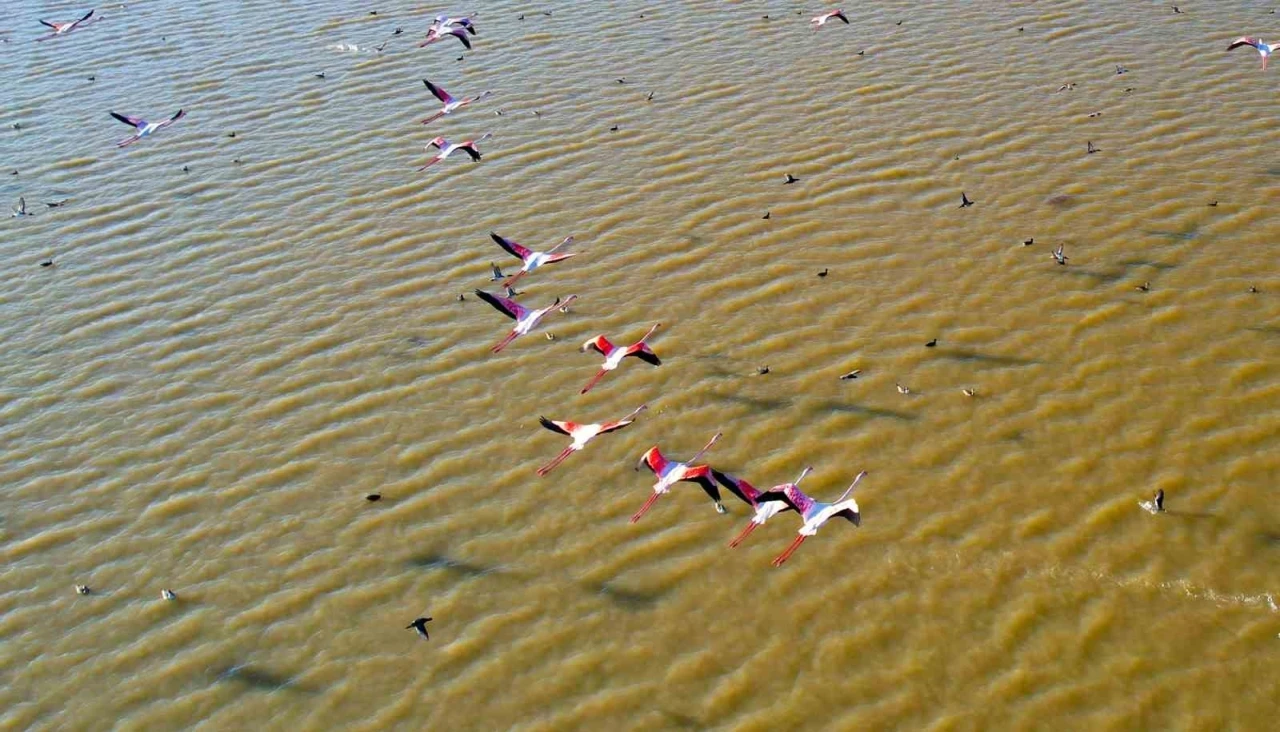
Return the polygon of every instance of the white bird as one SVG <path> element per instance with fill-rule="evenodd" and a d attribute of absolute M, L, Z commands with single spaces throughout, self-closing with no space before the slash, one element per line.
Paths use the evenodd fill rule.
<path fill-rule="evenodd" d="M 94 14 L 94 10 L 92 9 L 80 18 L 74 21 L 62 22 L 61 23 L 38 20 L 41 24 L 53 29 L 53 32 L 36 40 L 41 41 L 66 34 L 86 24 Z"/>
<path fill-rule="evenodd" d="M 491 231 L 491 239 L 511 255 L 522 260 L 523 265 L 520 271 L 508 278 L 503 284 L 507 286 L 511 286 L 522 277 L 543 265 L 558 262 L 576 255 L 578 253 L 556 253 L 559 249 L 570 244 L 574 241 L 574 236 L 567 236 L 562 241 L 545 252 L 540 252 L 532 250 Z"/>
<path fill-rule="evenodd" d="M 488 303 L 499 311 L 516 321 L 516 325 L 506 337 L 491 349 L 493 353 L 497 353 L 517 337 L 529 333 L 546 314 L 561 305 L 561 301 L 559 297 L 550 305 L 541 309 L 531 310 L 510 299 L 488 293 L 478 289 L 474 291 L 478 297 Z M 578 295 L 570 295 L 565 301 L 565 305 L 576 299 Z"/>
<path fill-rule="evenodd" d="M 17 208 L 16 206 L 12 212 L 11 217 L 27 216 L 32 215 L 28 212 L 24 196 L 20 197 Z"/>
<path fill-rule="evenodd" d="M 422 80 L 428 89 L 443 105 L 441 111 L 423 120 L 421 124 L 427 124 L 442 116 L 446 116 L 459 109 L 490 95 L 492 91 L 485 91 L 477 96 L 458 100 L 451 96 L 442 88 L 433 84 L 427 79 Z"/>
<path fill-rule="evenodd" d="M 540 424 L 547 429 L 572 437 L 573 442 L 551 461 L 537 470 L 538 476 L 544 476 L 576 451 L 582 450 L 588 442 L 596 436 L 620 429 L 632 423 L 640 412 L 647 409 L 647 405 L 642 405 L 622 419 L 599 424 L 583 424 L 567 421 L 557 421 L 543 417 L 539 418 Z"/>
<path fill-rule="evenodd" d="M 798 484 L 813 469 L 807 466 L 792 483 L 775 486 L 767 491 L 760 491 L 744 480 L 713 470 L 712 474 L 719 482 L 741 499 L 751 505 L 755 512 L 751 521 L 737 537 L 730 542 L 730 548 L 736 547 L 757 528 L 775 515 L 792 509 L 785 501 L 772 501 L 759 502 L 759 497 L 768 492 L 784 492 L 788 486 L 798 489 Z"/>
<path fill-rule="evenodd" d="M 619 347 L 610 342 L 606 336 L 602 334 L 587 340 L 580 349 L 583 353 L 589 349 L 594 350 L 605 358 L 604 364 L 594 377 L 584 387 L 579 393 L 585 394 L 608 372 L 616 369 L 627 356 L 634 356 L 655 366 L 661 366 L 660 358 L 650 348 L 646 342 L 658 328 L 661 324 L 654 325 L 640 340 L 626 347 Z"/>
<path fill-rule="evenodd" d="M 442 136 L 434 138 L 428 144 L 437 148 L 440 152 L 436 155 L 423 166 L 418 169 L 419 172 L 444 159 L 457 150 L 465 151 L 475 163 L 481 160 L 481 154 L 475 144 L 492 136 L 492 133 L 486 133 L 475 140 L 469 140 L 456 144 L 450 143 Z"/>
<path fill-rule="evenodd" d="M 1242 37 L 1232 42 L 1226 50 L 1231 50 L 1245 45 L 1253 47 L 1260 55 L 1262 59 L 1261 69 L 1266 69 L 1270 54 L 1274 51 L 1276 47 L 1272 45 L 1264 43 L 1261 39 L 1250 37 Z"/>
<path fill-rule="evenodd" d="M 811 19 L 810 23 L 812 24 L 815 31 L 819 28 L 826 24 L 829 20 L 836 19 L 842 20 L 848 25 L 850 22 L 841 9 L 835 9 L 819 15 Z"/>
<path fill-rule="evenodd" d="M 856 526 L 860 526 L 860 514 L 857 502 L 849 496 L 859 482 L 867 474 L 865 470 L 856 476 L 853 482 L 836 502 L 825 503 L 814 500 L 792 484 L 777 492 L 766 492 L 758 497 L 757 502 L 782 501 L 802 515 L 803 523 L 794 542 L 772 562 L 775 567 L 781 566 L 808 537 L 814 535 L 820 527 L 832 518 L 844 518 Z"/>
<path fill-rule="evenodd" d="M 149 122 L 140 118 L 118 114 L 113 111 L 109 114 L 119 121 L 136 128 L 135 134 L 117 143 L 117 147 L 127 146 L 159 130 L 172 124 L 185 116 L 185 112 L 181 109 L 171 117 L 160 122 Z"/>

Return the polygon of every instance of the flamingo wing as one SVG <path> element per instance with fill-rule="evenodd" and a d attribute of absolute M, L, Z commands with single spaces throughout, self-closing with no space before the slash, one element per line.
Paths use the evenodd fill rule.
<path fill-rule="evenodd" d="M 655 353 L 646 346 L 643 346 L 628 353 L 628 356 L 633 356 L 642 360 L 655 366 L 661 366 L 661 361 Z"/>
<path fill-rule="evenodd" d="M 513 241 L 507 239 L 495 233 L 491 232 L 491 238 L 501 247 L 513 256 L 523 260 L 528 259 L 533 253 L 531 250 Z"/>
<path fill-rule="evenodd" d="M 448 104 L 452 102 L 453 98 L 443 89 L 433 84 L 428 79 L 423 79 L 423 83 L 436 98 L 443 103 Z"/>
<path fill-rule="evenodd" d="M 852 508 L 846 508 L 833 514 L 831 518 L 844 518 L 856 526 L 860 526 L 860 513 Z"/>
<path fill-rule="evenodd" d="M 668 466 L 668 462 L 656 445 L 644 453 L 640 459 L 640 463 L 646 466 L 656 475 L 661 476 Z"/>
<path fill-rule="evenodd" d="M 61 24 L 53 23 L 42 19 L 38 21 L 43 25 L 52 29 L 57 30 Z"/>
<path fill-rule="evenodd" d="M 160 124 L 159 127 L 166 127 L 170 125 L 179 120 L 185 116 L 185 111 L 181 109 L 171 117 Z"/>
<path fill-rule="evenodd" d="M 625 427 L 633 422 L 633 418 L 604 423 L 597 434 L 602 434 L 618 430 Z"/>
<path fill-rule="evenodd" d="M 526 316 L 528 309 L 516 302 L 507 298 L 491 294 L 478 289 L 474 291 L 477 296 L 510 318 L 518 321 Z"/>
<path fill-rule="evenodd" d="M 560 261 L 575 256 L 581 252 L 569 252 L 567 253 L 549 254 L 542 263 L 547 264 Z"/>
<path fill-rule="evenodd" d="M 1239 47 L 1247 45 L 1255 48 L 1256 50 L 1258 41 L 1251 37 L 1241 37 L 1232 42 L 1228 47 L 1227 50 L 1232 50 Z"/>
<path fill-rule="evenodd" d="M 147 124 L 145 120 L 135 117 L 123 115 L 111 111 L 109 115 L 121 122 L 137 128 L 143 127 Z"/>
<path fill-rule="evenodd" d="M 468 142 L 459 146 L 459 148 L 468 154 L 474 162 L 481 160 L 481 154 L 474 144 L 474 142 Z"/>
<path fill-rule="evenodd" d="M 582 347 L 583 350 L 590 349 L 594 350 L 599 354 L 607 358 L 611 352 L 616 348 L 604 335 L 599 335 L 585 342 Z"/>
<path fill-rule="evenodd" d="M 744 502 L 753 507 L 756 505 L 755 497 L 759 495 L 759 491 L 746 481 L 713 469 L 711 473 L 716 480 L 734 495 Z"/>
<path fill-rule="evenodd" d="M 761 503 L 770 502 L 783 502 L 791 509 L 802 513 L 801 509 L 795 504 L 785 491 L 773 489 L 763 492 L 757 495 L 755 499 L 757 505 Z"/>
<path fill-rule="evenodd" d="M 467 36 L 466 30 L 462 28 L 456 28 L 448 32 L 452 35 L 460 40 L 467 50 L 471 50 L 472 45 Z"/>
<path fill-rule="evenodd" d="M 696 483 L 719 505 L 722 500 L 718 486 L 711 478 L 708 473 L 703 473 L 694 477 L 687 477 L 682 480 L 684 480 Z"/>
<path fill-rule="evenodd" d="M 542 426 L 549 430 L 563 434 L 567 436 L 571 436 L 572 430 L 578 426 L 574 423 L 565 421 L 558 421 L 549 419 L 544 416 L 540 416 L 539 421 Z"/>

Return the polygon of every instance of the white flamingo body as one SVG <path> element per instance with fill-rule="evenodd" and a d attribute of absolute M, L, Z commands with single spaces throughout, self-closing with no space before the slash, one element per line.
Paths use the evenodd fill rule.
<path fill-rule="evenodd" d="M 135 134 L 118 142 L 117 147 L 127 146 L 151 134 L 172 124 L 185 116 L 184 110 L 180 110 L 171 117 L 159 122 L 149 122 L 140 118 L 119 114 L 112 111 L 110 115 L 119 121 L 135 128 Z"/>
<path fill-rule="evenodd" d="M 1261 39 L 1246 36 L 1238 39 L 1229 44 L 1227 50 L 1231 50 L 1243 46 L 1251 46 L 1258 52 L 1262 59 L 1261 69 L 1265 70 L 1270 56 L 1277 46 L 1265 43 Z"/>
<path fill-rule="evenodd" d="M 551 420 L 545 417 L 539 417 L 540 424 L 545 428 L 571 437 L 572 441 L 569 447 L 565 448 L 557 457 L 537 470 L 538 476 L 544 476 L 574 452 L 582 450 L 590 440 L 597 436 L 623 428 L 632 423 L 634 419 L 648 405 L 642 405 L 622 419 L 600 424 L 580 424 L 575 422 Z"/>
<path fill-rule="evenodd" d="M 562 306 L 561 301 L 558 297 L 551 305 L 540 309 L 531 309 L 524 306 L 511 299 L 476 289 L 474 294 L 504 314 L 517 322 L 510 333 L 491 350 L 495 353 L 500 352 L 506 345 L 519 336 L 528 334 L 544 316 L 556 308 Z M 576 299 L 578 295 L 571 295 L 563 302 L 563 307 L 567 307 L 569 303 Z"/>

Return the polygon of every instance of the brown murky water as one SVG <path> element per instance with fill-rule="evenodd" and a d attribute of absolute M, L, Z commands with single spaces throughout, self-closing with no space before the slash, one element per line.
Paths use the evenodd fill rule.
<path fill-rule="evenodd" d="M 1255 52 L 1223 50 L 1232 37 L 1280 32 L 1277 19 L 1256 3 L 1081 2 L 885 2 L 845 6 L 853 23 L 808 29 L 814 9 L 783 3 L 481 3 L 473 52 L 452 41 L 416 48 L 434 7 L 397 3 L 355 8 L 337 1 L 204 5 L 163 0 L 100 8 L 100 23 L 42 44 L 36 18 L 71 19 L 86 9 L 70 3 L 4 5 L 0 196 L 26 199 L 37 215 L 0 221 L 3 458 L 0 718 L 6 728 L 414 729 L 1271 728 L 1278 711 L 1280 556 L 1280 280 L 1275 262 L 1280 161 L 1274 99 L 1280 68 L 1261 73 Z M 709 463 L 762 485 L 781 483 L 812 464 L 806 490 L 829 500 L 861 469 L 862 528 L 829 524 L 780 570 L 769 565 L 798 528 L 793 516 L 776 517 L 736 550 L 725 547 L 751 514 L 731 497 L 721 517 L 696 487 L 678 487 L 637 524 L 628 524 L 654 479 L 631 468 L 649 445 L 686 458 L 720 429 Z M 579 257 L 532 273 L 518 285 L 533 306 L 576 292 L 575 307 L 494 357 L 488 350 L 509 323 L 467 292 L 490 285 L 488 262 L 515 263 L 488 240 L 490 230 L 541 248 L 572 234 Z M 657 322 L 661 368 L 631 362 L 579 397 L 598 360 L 575 347 L 598 332 L 626 342 Z M 533 475 L 567 440 L 538 427 L 537 416 L 592 422 L 619 417 L 644 401 L 651 406 L 629 429 L 599 438 L 544 479 Z M 183 107 L 188 118 L 121 152 L 109 110 L 156 118 Z M 419 175 L 431 136 L 465 139 L 492 131 L 479 165 L 455 156 Z M 465 96 L 492 88 L 492 97 L 425 128 L 417 122 L 436 109 L 420 78 Z M 1169 512 L 1152 517 L 1136 505 L 1164 488 Z M 434 616 L 428 643 L 403 627 L 422 613 Z"/>

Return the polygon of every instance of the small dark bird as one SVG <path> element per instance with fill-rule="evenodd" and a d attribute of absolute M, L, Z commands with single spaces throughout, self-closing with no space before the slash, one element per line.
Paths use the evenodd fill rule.
<path fill-rule="evenodd" d="M 1022 32 L 1024 31 L 1024 27 L 1019 27 L 1017 30 L 1020 32 Z"/>
<path fill-rule="evenodd" d="M 1120 65 L 1116 65 L 1116 75 L 1127 73 L 1128 69 Z"/>
<path fill-rule="evenodd" d="M 505 296 L 510 299 L 513 299 L 523 294 L 523 292 L 517 292 L 511 285 L 505 285 Z M 562 312 L 568 312 L 566 310 Z"/>
<path fill-rule="evenodd" d="M 799 181 L 800 179 L 788 173 L 785 178 L 784 184 L 792 184 Z"/>
<path fill-rule="evenodd" d="M 523 21 L 525 18 L 526 17 L 522 14 L 518 16 L 518 20 Z"/>
<path fill-rule="evenodd" d="M 236 137 L 236 133 L 234 130 L 227 135 L 230 138 L 234 138 Z"/>
<path fill-rule="evenodd" d="M 87 595 L 91 593 L 91 591 L 89 587 L 85 585 L 81 585 L 77 584 L 75 587 L 77 594 L 83 595 Z"/>
<path fill-rule="evenodd" d="M 324 72 L 314 73 L 315 78 L 324 79 L 326 78 L 326 74 Z"/>
<path fill-rule="evenodd" d="M 398 35 L 402 34 L 403 30 L 401 27 L 396 27 L 392 35 Z"/>
<path fill-rule="evenodd" d="M 461 302 L 465 301 L 465 295 L 460 293 L 457 297 L 457 301 Z"/>
<path fill-rule="evenodd" d="M 770 373 L 770 368 L 767 366 L 763 366 L 756 369 L 756 373 L 759 375 L 764 375 Z"/>
<path fill-rule="evenodd" d="M 13 129 L 17 130 L 21 130 L 23 128 L 22 127 L 21 123 L 14 123 L 13 125 Z"/>
<path fill-rule="evenodd" d="M 855 369 L 840 376 L 839 379 L 842 380 L 848 380 L 857 379 L 860 374 L 860 369 Z"/>
<path fill-rule="evenodd" d="M 962 190 L 962 201 L 959 207 L 962 208 L 968 207 L 974 205 L 974 201 L 968 199 L 966 194 Z"/>
<path fill-rule="evenodd" d="M 1090 154 L 1095 153 L 1100 151 L 1100 148 L 1093 146 L 1092 142 L 1088 140 L 1087 145 L 1087 153 Z"/>
<path fill-rule="evenodd" d="M 426 633 L 426 623 L 431 622 L 431 618 L 416 618 L 410 625 L 404 626 L 404 630 L 409 630 L 412 628 L 418 632 L 420 636 L 425 637 L 426 640 L 431 640 L 431 636 Z"/>
<path fill-rule="evenodd" d="M 46 201 L 45 205 L 50 208 L 54 208 L 62 206 L 69 202 L 70 199 L 64 199 L 57 201 Z"/>
<path fill-rule="evenodd" d="M 861 51 L 860 51 L 856 54 L 859 56 L 864 56 L 865 54 L 865 50 Z"/>
<path fill-rule="evenodd" d="M 186 165 L 184 165 L 182 169 L 183 172 L 185 173 L 189 173 L 189 167 Z"/>
<path fill-rule="evenodd" d="M 764 220 L 769 220 L 771 217 L 771 212 L 767 211 L 766 212 L 762 218 Z"/>
<path fill-rule="evenodd" d="M 1216 207 L 1218 206 L 1218 202 L 1219 201 L 1215 200 L 1207 204 L 1210 207 Z"/>
<path fill-rule="evenodd" d="M 626 83 L 625 78 L 619 78 L 615 81 L 620 84 L 624 84 Z"/>
<path fill-rule="evenodd" d="M 47 260 L 40 263 L 40 267 L 51 267 L 54 263 L 52 258 Z"/>
<path fill-rule="evenodd" d="M 897 26 L 901 26 L 903 22 L 901 20 L 896 23 Z"/>
<path fill-rule="evenodd" d="M 92 75 L 88 77 L 87 76 L 87 80 L 91 82 L 96 80 L 96 75 Z"/>
<path fill-rule="evenodd" d="M 1033 237 L 1026 240 L 1024 240 L 1023 245 L 1025 246 L 1029 246 L 1034 244 L 1034 239 Z"/>
<path fill-rule="evenodd" d="M 375 47 L 375 51 L 380 53 L 384 50 L 387 43 L 385 40 L 383 43 Z"/>
<path fill-rule="evenodd" d="M 462 61 L 464 60 L 464 56 L 460 55 L 460 56 L 456 58 L 456 61 Z"/>
<path fill-rule="evenodd" d="M 498 264 L 492 262 L 490 264 L 491 272 L 490 282 L 499 281 L 505 279 L 505 278 Z"/>
<path fill-rule="evenodd" d="M 1052 252 L 1052 255 L 1055 259 L 1059 265 L 1066 265 L 1069 258 L 1064 255 L 1063 251 L 1063 247 L 1061 244 L 1056 251 Z"/>
<path fill-rule="evenodd" d="M 619 130 L 619 126 L 617 125 L 615 125 L 610 128 L 610 131 L 614 131 L 615 132 Z"/>
<path fill-rule="evenodd" d="M 1099 111 L 1086 115 L 1090 118 L 1096 118 L 1102 116 L 1103 112 Z"/>
<path fill-rule="evenodd" d="M 1148 292 L 1150 289 L 1150 284 L 1148 280 L 1142 284 L 1135 287 L 1135 290 L 1143 292 Z"/>
<path fill-rule="evenodd" d="M 1255 294 L 1259 292 L 1258 288 L 1255 287 L 1257 286 L 1251 285 L 1249 288 L 1249 293 Z"/>
<path fill-rule="evenodd" d="M 816 274 L 818 277 L 823 278 L 827 276 L 829 272 L 828 268 L 824 268 Z"/>
<path fill-rule="evenodd" d="M 378 502 L 381 498 L 381 494 L 374 493 L 366 495 L 366 500 L 370 502 Z"/>
<path fill-rule="evenodd" d="M 936 338 L 934 338 L 925 344 L 926 347 L 931 348 L 936 347 L 938 342 Z"/>
<path fill-rule="evenodd" d="M 20 197 L 19 201 L 17 206 L 12 209 L 11 217 L 20 217 L 33 215 L 27 210 L 27 206 L 25 201 L 25 197 Z"/>
<path fill-rule="evenodd" d="M 648 95 L 646 99 L 646 101 L 652 101 L 654 97 L 655 93 L 655 92 L 651 91 Z"/>
<path fill-rule="evenodd" d="M 1176 14 L 1181 14 L 1182 12 L 1179 8 L 1178 6 L 1174 5 L 1173 7 L 1172 5 L 1173 12 Z"/>
<path fill-rule="evenodd" d="M 378 11 L 374 10 L 376 11 L 371 11 L 370 10 L 369 15 L 374 16 L 378 15 Z"/>

